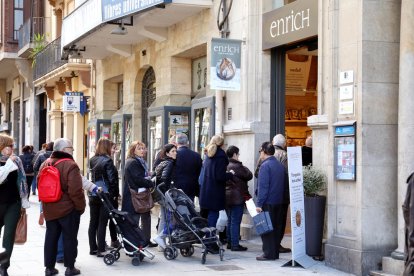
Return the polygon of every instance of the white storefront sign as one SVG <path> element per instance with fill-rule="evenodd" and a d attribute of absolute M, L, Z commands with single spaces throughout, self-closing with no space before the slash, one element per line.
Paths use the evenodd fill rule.
<path fill-rule="evenodd" d="M 63 112 L 80 112 L 81 110 L 81 98 L 83 95 L 83 93 L 79 92 L 65 92 L 65 96 L 63 96 Z"/>
<path fill-rule="evenodd" d="M 296 147 L 287 147 L 288 162 L 288 166 L 290 201 L 291 214 L 292 244 L 292 259 L 289 263 L 293 265 L 297 263 L 306 268 L 313 265 L 314 261 L 310 257 L 306 255 L 306 242 L 305 231 L 306 223 L 305 219 L 304 200 L 303 178 L 301 146 Z"/>

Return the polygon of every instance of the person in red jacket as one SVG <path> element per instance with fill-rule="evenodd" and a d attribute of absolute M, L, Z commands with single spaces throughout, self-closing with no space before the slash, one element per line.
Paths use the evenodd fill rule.
<path fill-rule="evenodd" d="M 54 141 L 54 151 L 50 157 L 52 165 L 59 160 L 64 158 L 71 159 L 59 163 L 56 166 L 60 173 L 60 182 L 63 194 L 59 201 L 48 203 L 42 202 L 43 208 L 43 212 L 46 222 L 46 231 L 44 248 L 45 276 L 55 275 L 59 273 L 55 267 L 59 236 L 63 233 L 64 239 L 64 264 L 66 268 L 65 276 L 77 275 L 80 274 L 80 270 L 74 267 L 77 255 L 77 247 L 78 243 L 77 238 L 80 221 L 80 216 L 84 213 L 86 205 L 85 198 L 82 186 L 82 180 L 79 168 L 72 156 L 74 150 L 71 141 L 65 138 L 60 138 Z M 44 162 L 39 171 L 45 166 Z"/>

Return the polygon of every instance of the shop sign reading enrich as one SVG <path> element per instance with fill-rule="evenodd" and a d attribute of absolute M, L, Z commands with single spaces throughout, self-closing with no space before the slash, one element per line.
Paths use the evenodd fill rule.
<path fill-rule="evenodd" d="M 152 7 L 160 4 L 171 3 L 171 0 L 102 0 L 102 16 L 103 22 L 114 20 L 124 17 L 131 14 L 139 12 Z"/>
<path fill-rule="evenodd" d="M 263 15 L 263 23 L 262 30 L 263 34 L 262 49 L 265 50 L 285 44 L 311 37 L 318 35 L 318 22 L 317 18 L 318 10 L 317 0 L 297 0 L 278 9 L 268 12 Z"/>
<path fill-rule="evenodd" d="M 225 90 L 240 91 L 240 82 L 241 48 L 241 40 L 237 40 L 217 38 L 213 38 L 211 45 L 211 61 L 210 74 L 211 78 L 210 85 L 210 89 Z"/>

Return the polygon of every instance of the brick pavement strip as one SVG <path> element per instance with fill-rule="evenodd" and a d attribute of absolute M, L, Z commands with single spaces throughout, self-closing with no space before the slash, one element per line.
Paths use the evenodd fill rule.
<path fill-rule="evenodd" d="M 198 276 L 207 275 L 250 275 L 255 274 L 263 276 L 268 275 L 350 275 L 325 266 L 323 261 L 307 270 L 296 267 L 280 267 L 290 258 L 290 254 L 281 254 L 280 260 L 269 262 L 258 262 L 254 258 L 261 253 L 261 243 L 260 238 L 241 242 L 250 249 L 245 252 L 233 252 L 226 250 L 223 263 L 221 262 L 218 255 L 207 255 L 207 261 L 205 265 L 201 265 L 201 248 L 196 248 L 193 257 L 185 258 L 180 255 L 175 260 L 169 261 L 165 259 L 162 252 L 158 252 L 156 248 L 149 248 L 157 256 L 152 260 L 144 259 L 140 266 L 136 267 L 131 264 L 131 258 L 127 256 L 121 250 L 121 259 L 110 266 L 105 265 L 102 259 L 95 256 L 90 256 L 87 231 L 89 220 L 89 208 L 82 216 L 78 238 L 79 244 L 76 266 L 80 269 L 83 275 L 93 276 L 113 274 L 127 276 L 142 273 L 146 275 L 178 275 L 192 275 L 196 272 Z M 46 228 L 38 225 L 39 205 L 36 196 L 30 196 L 31 206 L 27 211 L 28 215 L 28 241 L 23 245 L 15 245 L 9 272 L 10 276 L 37 275 L 44 275 L 43 252 L 44 237 Z M 62 263 L 55 266 L 60 271 L 59 275 L 64 275 L 65 268 Z M 153 214 L 152 220 L 154 232 L 157 219 Z M 108 233 L 107 240 L 110 241 Z"/>

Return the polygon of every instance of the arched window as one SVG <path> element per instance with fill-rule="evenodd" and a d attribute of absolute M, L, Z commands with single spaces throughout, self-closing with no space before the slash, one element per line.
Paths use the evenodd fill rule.
<path fill-rule="evenodd" d="M 148 144 L 148 109 L 151 104 L 155 101 L 156 97 L 156 89 L 155 84 L 156 82 L 155 73 L 152 67 L 151 67 L 147 69 L 143 78 L 142 85 L 142 136 L 142 140 L 147 146 Z"/>

